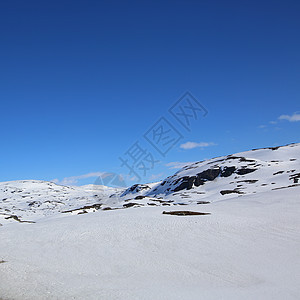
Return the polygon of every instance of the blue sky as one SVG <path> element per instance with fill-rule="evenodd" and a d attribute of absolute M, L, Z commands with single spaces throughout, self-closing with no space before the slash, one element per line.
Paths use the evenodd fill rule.
<path fill-rule="evenodd" d="M 255 148 L 299 142 L 300 116 L 300 39 L 299 1 L 0 1 L 0 12 L 1 53 L 0 60 L 0 91 L 1 111 L 0 126 L 2 143 L 0 181 L 24 179 L 56 180 L 61 183 L 81 184 L 92 183 L 100 173 L 111 172 L 125 175 L 128 185 L 138 181 L 143 182 L 161 179 L 175 171 L 171 168 L 183 162 L 190 162 Z M 181 135 L 181 139 L 162 157 L 143 136 L 163 116 Z M 208 112 L 205 116 L 199 112 L 198 121 L 194 119 L 188 132 L 168 111 L 188 90 Z M 158 162 L 138 180 L 121 163 L 120 158 L 136 142 Z"/>

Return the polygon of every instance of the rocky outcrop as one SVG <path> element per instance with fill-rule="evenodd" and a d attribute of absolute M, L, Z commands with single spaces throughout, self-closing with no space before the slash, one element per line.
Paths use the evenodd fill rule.
<path fill-rule="evenodd" d="M 138 193 L 144 190 L 147 190 L 151 188 L 147 185 L 143 184 L 135 184 L 133 185 L 124 191 L 121 195 L 121 197 L 131 193 Z"/>
<path fill-rule="evenodd" d="M 220 176 L 223 177 L 228 177 L 234 173 L 236 169 L 236 167 L 235 166 L 229 167 L 225 166 L 222 171 L 222 172 Z"/>
<path fill-rule="evenodd" d="M 192 188 L 193 186 L 197 187 L 205 184 L 205 182 L 215 180 L 218 176 L 223 177 L 228 177 L 235 173 L 235 174 L 240 175 L 244 175 L 255 171 L 257 169 L 243 167 L 238 169 L 234 166 L 227 166 L 223 167 L 211 168 L 199 173 L 195 176 L 185 176 L 178 179 L 173 182 L 173 185 L 177 185 L 173 190 L 173 192 L 177 192 L 185 189 L 188 190 Z"/>
<path fill-rule="evenodd" d="M 241 168 L 237 170 L 236 173 L 236 174 L 241 175 L 245 175 L 249 173 L 251 173 L 255 171 L 256 171 L 256 169 L 248 168 Z"/>

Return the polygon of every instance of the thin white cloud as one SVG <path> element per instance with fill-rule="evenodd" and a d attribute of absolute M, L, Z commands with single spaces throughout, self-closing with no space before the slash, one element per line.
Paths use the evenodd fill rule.
<path fill-rule="evenodd" d="M 127 178 L 131 181 L 138 181 L 139 178 L 135 176 L 134 176 Z"/>
<path fill-rule="evenodd" d="M 164 166 L 166 166 L 170 169 L 179 169 L 189 164 L 191 164 L 194 162 L 171 162 L 169 163 L 168 163 Z"/>
<path fill-rule="evenodd" d="M 155 180 L 163 176 L 164 174 L 165 173 L 161 173 L 157 174 L 152 174 L 149 179 L 151 180 Z"/>
<path fill-rule="evenodd" d="M 193 142 L 187 142 L 185 143 L 180 145 L 180 148 L 187 150 L 197 148 L 202 148 L 212 146 L 217 144 L 210 142 L 199 142 L 201 143 Z"/>
<path fill-rule="evenodd" d="M 64 185 L 76 185 L 80 179 L 84 179 L 94 177 L 105 176 L 109 173 L 97 172 L 92 172 L 90 173 L 84 174 L 76 176 L 66 177 L 61 180 L 61 181 L 58 179 L 54 179 L 51 181 L 57 184 Z"/>
<path fill-rule="evenodd" d="M 300 121 L 300 113 L 298 112 L 293 113 L 295 114 L 289 115 L 282 115 L 277 119 L 282 120 L 286 120 L 290 122 L 295 122 Z"/>

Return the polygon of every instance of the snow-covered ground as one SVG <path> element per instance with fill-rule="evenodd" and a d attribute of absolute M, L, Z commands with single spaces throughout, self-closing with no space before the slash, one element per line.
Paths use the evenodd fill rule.
<path fill-rule="evenodd" d="M 221 299 L 300 299 L 300 186 L 297 179 L 300 171 L 300 143 L 276 149 L 264 149 L 236 154 L 190 165 L 159 183 L 146 186 L 135 186 L 127 190 L 108 190 L 101 187 L 95 197 L 95 187 L 59 187 L 52 183 L 33 181 L 8 182 L 0 184 L 2 201 L 0 207 L 2 214 L 0 230 L 0 300 L 71 299 Z M 176 211 L 180 210 L 211 213 L 207 215 L 177 216 L 163 214 L 164 211 Z M 5 219 L 12 215 L 17 216 L 19 220 L 31 220 L 37 223 L 22 223 L 13 218 Z M 104 196 L 111 196 L 110 210 L 105 209 L 109 202 Z M 255 171 L 238 171 L 241 169 L 255 169 Z M 88 206 L 98 204 L 93 210 Z M 27 205 L 34 201 L 40 201 L 36 204 Z M 63 202 L 55 207 L 56 201 Z M 60 213 L 69 209 L 70 213 Z"/>
<path fill-rule="evenodd" d="M 9 224 L 1 228 L 0 258 L 7 262 L 0 264 L 0 290 L 2 299 L 171 299 L 300 299 L 300 263 L 300 204 L 299 199 L 300 187 L 285 191 L 281 190 L 254 195 L 244 196 L 244 200 L 234 199 L 201 206 L 201 211 L 211 212 L 211 215 L 182 217 L 162 215 L 163 207 L 149 207 L 134 209 L 107 211 L 62 217 L 54 217 L 35 224 Z M 199 206 L 188 206 L 192 210 L 199 210 Z"/>

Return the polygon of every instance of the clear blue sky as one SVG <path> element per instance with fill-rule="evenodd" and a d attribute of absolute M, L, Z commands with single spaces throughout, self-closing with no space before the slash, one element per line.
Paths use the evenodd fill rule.
<path fill-rule="evenodd" d="M 93 182 L 94 178 L 84 174 L 100 172 L 128 173 L 126 167 L 121 167 L 119 158 L 138 140 L 160 161 L 141 181 L 160 179 L 175 172 L 166 165 L 171 162 L 188 162 L 260 147 L 299 142 L 300 112 L 300 1 L 94 1 L 0 1 L 0 46 L 1 156 L 0 181 L 23 179 L 60 180 L 76 176 L 87 177 L 76 184 Z M 164 157 L 154 152 L 143 136 L 160 117 L 165 117 L 181 132 L 182 138 Z M 192 123 L 190 132 L 186 131 L 167 111 L 186 91 L 190 91 L 207 110 L 209 114 Z M 197 143 L 201 146 L 188 149 L 179 146 L 188 142 Z"/>

